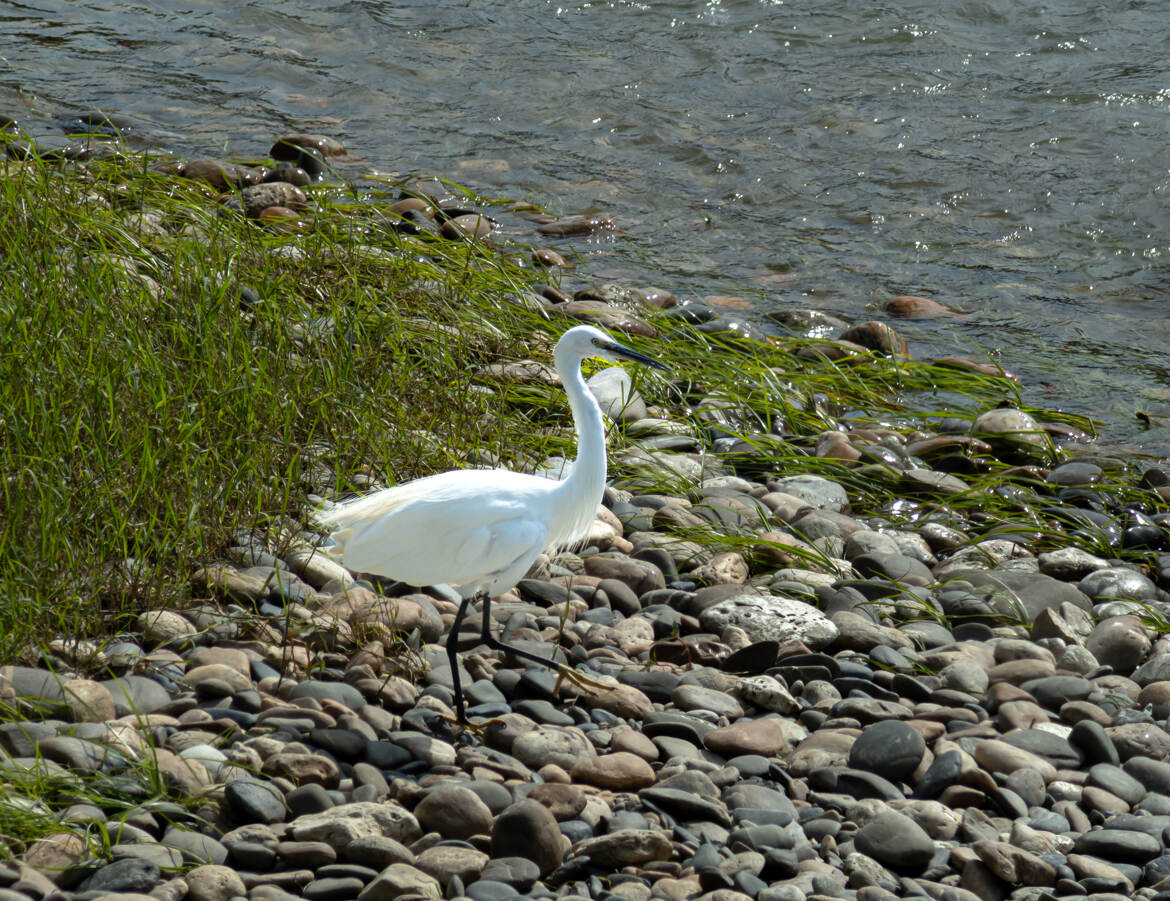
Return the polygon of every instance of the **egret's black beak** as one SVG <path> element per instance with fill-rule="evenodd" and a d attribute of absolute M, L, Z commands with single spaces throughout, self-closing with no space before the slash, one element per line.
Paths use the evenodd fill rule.
<path fill-rule="evenodd" d="M 667 370 L 668 368 L 665 364 L 651 357 L 634 350 L 616 342 L 609 342 L 601 346 L 607 350 L 620 358 L 641 364 L 646 365 L 659 370 Z"/>

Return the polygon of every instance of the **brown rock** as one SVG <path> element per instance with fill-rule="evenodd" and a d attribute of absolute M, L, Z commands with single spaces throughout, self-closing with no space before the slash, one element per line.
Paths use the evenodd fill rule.
<path fill-rule="evenodd" d="M 493 858 L 519 856 L 530 860 L 537 864 L 542 876 L 546 875 L 562 863 L 564 851 L 560 830 L 551 812 L 539 802 L 527 799 L 506 809 L 497 817 L 493 826 L 490 853 Z"/>
<path fill-rule="evenodd" d="M 1145 658 L 1151 647 L 1151 642 L 1140 619 L 1132 614 L 1106 618 L 1098 623 L 1085 641 L 1085 646 L 1101 664 L 1109 666 L 1122 675 L 1130 675 Z"/>
<path fill-rule="evenodd" d="M 583 300 L 575 300 L 556 305 L 552 309 L 573 318 L 585 321 L 603 328 L 646 337 L 656 337 L 658 333 L 656 328 L 640 318 L 603 302 Z"/>
<path fill-rule="evenodd" d="M 429 901 L 439 901 L 442 897 L 442 888 L 436 879 L 416 867 L 406 863 L 393 863 L 387 867 L 359 893 L 358 898 L 362 901 L 393 901 L 399 897 L 415 899 L 429 899 Z"/>
<path fill-rule="evenodd" d="M 1009 774 L 1019 769 L 1031 768 L 1039 772 L 1047 784 L 1055 778 L 1056 769 L 1051 763 L 1037 755 L 999 740 L 990 739 L 981 742 L 976 746 L 974 756 L 979 765 L 988 772 L 1000 772 Z"/>
<path fill-rule="evenodd" d="M 1087 785 L 1082 788 L 1081 806 L 1088 812 L 1097 811 L 1107 818 L 1125 813 L 1129 813 L 1131 809 L 1130 805 L 1122 799 L 1110 792 L 1097 786 Z"/>
<path fill-rule="evenodd" d="M 227 901 L 232 897 L 246 896 L 247 891 L 242 879 L 231 867 L 211 864 L 195 867 L 184 876 L 188 888 L 187 901 Z"/>
<path fill-rule="evenodd" d="M 276 844 L 275 849 L 277 855 L 286 866 L 294 868 L 314 869 L 331 864 L 336 862 L 338 856 L 336 848 L 325 842 L 318 841 L 281 841 Z"/>
<path fill-rule="evenodd" d="M 1064 640 L 1066 644 L 1079 644 L 1082 638 L 1059 612 L 1051 608 L 1045 608 L 1037 615 L 1030 628 L 1030 637 L 1034 640 L 1050 637 L 1056 637 Z"/>
<path fill-rule="evenodd" d="M 829 618 L 838 629 L 840 634 L 833 642 L 833 646 L 857 651 L 868 652 L 879 646 L 886 646 L 896 649 L 906 649 L 913 648 L 913 641 L 905 633 L 891 627 L 883 626 L 866 617 L 851 611 L 836 611 Z"/>
<path fill-rule="evenodd" d="M 948 307 L 936 301 L 923 297 L 903 295 L 891 298 L 883 304 L 883 310 L 892 315 L 902 317 L 930 317 L 948 314 L 952 312 Z"/>
<path fill-rule="evenodd" d="M 277 231 L 294 232 L 307 231 L 310 227 L 309 221 L 303 218 L 298 211 L 282 205 L 273 205 L 261 209 L 256 217 L 260 222 Z"/>
<path fill-rule="evenodd" d="M 669 860 L 673 852 L 673 846 L 666 835 L 652 830 L 626 829 L 578 842 L 573 847 L 574 857 L 587 858 L 596 866 L 617 868 L 659 860 Z"/>
<path fill-rule="evenodd" d="M 209 593 L 224 600 L 253 603 L 267 597 L 269 589 L 266 581 L 255 576 L 238 571 L 231 567 L 220 564 L 213 564 L 196 570 L 190 576 L 190 586 L 196 597 L 205 596 Z"/>
<path fill-rule="evenodd" d="M 1106 728 L 1106 733 L 1112 740 L 1122 761 L 1134 756 L 1144 756 L 1163 761 L 1170 758 L 1170 734 L 1156 725 L 1144 723 L 1136 723 Z"/>
<path fill-rule="evenodd" d="M 299 188 L 286 182 L 269 182 L 243 188 L 239 193 L 239 201 L 242 205 L 244 214 L 250 218 L 256 219 L 264 209 L 275 206 L 296 209 L 304 206 L 307 201 L 305 193 Z"/>
<path fill-rule="evenodd" d="M 34 841 L 23 855 L 23 862 L 54 880 L 63 871 L 79 863 L 89 856 L 89 850 L 85 841 L 81 836 L 70 832 L 51 833 Z"/>
<path fill-rule="evenodd" d="M 1048 713 L 1035 702 L 1018 700 L 1004 703 L 998 706 L 997 717 L 1001 732 L 1006 732 L 1016 729 L 1027 729 L 1036 725 L 1049 722 Z"/>
<path fill-rule="evenodd" d="M 182 681 L 185 686 L 195 688 L 204 680 L 214 679 L 224 682 L 236 692 L 248 690 L 253 687 L 250 679 L 233 667 L 226 664 L 212 663 L 190 669 L 183 677 Z"/>
<path fill-rule="evenodd" d="M 973 847 L 980 859 L 995 875 L 1012 885 L 1054 885 L 1057 878 L 1054 867 L 1032 854 L 1005 842 L 983 840 L 975 842 Z"/>
<path fill-rule="evenodd" d="M 441 783 L 430 791 L 414 809 L 414 813 L 421 827 L 426 831 L 436 832 L 448 839 L 467 839 L 474 835 L 485 835 L 490 833 L 493 820 L 491 811 L 475 792 L 461 785 Z"/>
<path fill-rule="evenodd" d="M 440 234 L 445 238 L 452 240 L 467 239 L 480 240 L 488 238 L 491 234 L 493 226 L 491 220 L 485 216 L 478 214 L 464 214 L 444 221 L 440 229 Z"/>
<path fill-rule="evenodd" d="M 578 701 L 589 709 L 602 709 L 622 718 L 639 721 L 654 710 L 653 704 L 641 690 L 631 685 L 619 684 L 611 687 L 601 688 L 585 687 Z M 565 688 L 570 691 L 577 688 L 566 684 Z"/>
<path fill-rule="evenodd" d="M 726 726 L 717 728 L 707 733 L 702 740 L 708 749 L 725 757 L 731 757 L 743 754 L 758 754 L 769 757 L 781 754 L 788 746 L 782 725 L 778 719 L 771 717 L 765 717 L 756 719 L 741 719 Z"/>
<path fill-rule="evenodd" d="M 250 669 L 249 656 L 242 650 L 217 646 L 198 648 L 187 660 L 188 667 L 196 667 L 213 664 L 220 664 L 228 666 L 235 670 L 243 676 L 250 677 Z"/>
<path fill-rule="evenodd" d="M 547 807 L 559 823 L 577 817 L 586 806 L 586 796 L 580 787 L 569 784 L 561 784 L 547 781 L 533 786 L 527 797 Z"/>
<path fill-rule="evenodd" d="M 1055 666 L 1051 661 L 1033 658 L 1009 660 L 991 667 L 988 673 L 989 681 L 993 684 L 999 682 L 1008 682 L 1015 685 L 1020 685 L 1029 680 L 1055 675 Z"/>
<path fill-rule="evenodd" d="M 748 579 L 750 572 L 747 563 L 738 552 L 730 551 L 715 554 L 710 561 L 701 565 L 691 572 L 691 576 L 702 584 L 744 584 Z"/>
<path fill-rule="evenodd" d="M 1126 895 L 1132 893 L 1133 887 L 1131 880 L 1115 867 L 1098 858 L 1087 855 L 1077 854 L 1069 854 L 1066 860 L 1078 878 L 1099 878 L 1108 879 L 1124 886 Z"/>
<path fill-rule="evenodd" d="M 346 155 L 347 151 L 342 143 L 336 139 L 326 135 L 318 134 L 292 133 L 279 138 L 269 153 L 275 159 L 288 159 L 295 162 L 295 154 L 289 154 L 280 149 L 283 145 L 290 145 L 318 150 L 324 157 L 332 157 Z"/>
<path fill-rule="evenodd" d="M 116 715 L 114 699 L 109 689 L 101 683 L 86 679 L 68 679 L 62 685 L 62 697 L 69 710 L 73 722 L 85 722 L 100 723 L 114 719 Z"/>
<path fill-rule="evenodd" d="M 893 329 L 889 324 L 875 321 L 870 321 L 853 326 L 846 330 L 838 337 L 839 341 L 850 342 L 880 353 L 908 355 L 908 345 L 904 338 Z"/>
<path fill-rule="evenodd" d="M 165 748 L 157 748 L 152 752 L 160 772 L 179 792 L 189 797 L 195 797 L 206 791 L 214 783 L 202 763 L 196 760 L 183 758 Z"/>
<path fill-rule="evenodd" d="M 566 259 L 558 252 L 550 248 L 539 248 L 534 250 L 532 256 L 533 262 L 537 265 L 548 268 L 557 267 L 564 267 L 568 265 Z"/>
<path fill-rule="evenodd" d="M 264 763 L 261 771 L 266 775 L 283 777 L 298 785 L 317 783 L 328 789 L 337 787 L 340 781 L 340 770 L 337 763 L 331 759 L 317 754 L 282 751 L 268 758 Z"/>
<path fill-rule="evenodd" d="M 438 881 L 441 886 L 446 886 L 452 876 L 458 876 L 464 884 L 469 884 L 477 880 L 490 859 L 487 854 L 471 848 L 447 845 L 437 845 L 423 851 L 417 858 L 414 865 L 420 870 Z"/>
<path fill-rule="evenodd" d="M 585 558 L 585 571 L 588 575 L 601 579 L 615 579 L 624 583 L 639 596 L 648 591 L 665 587 L 665 580 L 661 570 L 648 562 L 623 556 L 597 554 Z"/>
<path fill-rule="evenodd" d="M 599 217 L 570 217 L 539 225 L 538 230 L 541 234 L 558 237 L 580 236 L 594 234 L 601 232 L 620 233 L 615 220 Z"/>
<path fill-rule="evenodd" d="M 632 791 L 652 785 L 656 780 L 654 772 L 649 763 L 639 756 L 625 752 L 618 752 L 600 756 L 582 758 L 572 767 L 571 776 L 576 781 L 595 786 L 620 791 Z"/>
<path fill-rule="evenodd" d="M 652 741 L 639 731 L 632 729 L 626 729 L 615 734 L 611 746 L 613 751 L 620 752 L 627 752 L 635 754 L 650 762 L 656 761 L 659 757 L 659 751 Z"/>
<path fill-rule="evenodd" d="M 1083 720 L 1092 720 L 1102 726 L 1108 726 L 1112 724 L 1112 717 L 1097 705 L 1088 701 L 1069 701 L 1062 705 L 1059 712 L 1061 720 L 1069 724 L 1074 724 Z"/>
<path fill-rule="evenodd" d="M 788 769 L 791 775 L 798 777 L 807 776 L 812 770 L 822 767 L 847 765 L 850 750 L 860 730 L 828 729 L 819 730 L 800 742 L 794 751 L 787 759 Z"/>
<path fill-rule="evenodd" d="M 207 182 L 215 189 L 222 190 L 258 184 L 266 173 L 265 169 L 242 166 L 215 159 L 203 158 L 189 161 L 181 167 L 181 176 L 189 179 Z"/>

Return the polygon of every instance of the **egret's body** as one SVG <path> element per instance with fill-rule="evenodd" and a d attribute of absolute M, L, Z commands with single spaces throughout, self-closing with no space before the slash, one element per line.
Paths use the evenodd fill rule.
<path fill-rule="evenodd" d="M 552 667 L 557 663 L 502 644 L 488 632 L 490 600 L 521 580 L 543 549 L 573 544 L 586 535 L 601 502 L 606 480 L 605 436 L 600 408 L 587 387 L 581 372 L 581 360 L 591 356 L 660 364 L 615 342 L 595 327 L 579 326 L 567 331 L 556 344 L 555 363 L 570 403 L 578 436 L 578 456 L 567 478 L 558 480 L 504 470 L 459 470 L 442 473 L 383 490 L 320 513 L 318 520 L 330 530 L 335 546 L 329 553 L 353 571 L 370 573 L 417 585 L 447 584 L 457 589 L 463 600 L 448 640 L 457 711 L 463 721 L 463 706 L 456 655 L 457 633 L 471 598 L 485 595 L 483 639 L 487 644 Z"/>

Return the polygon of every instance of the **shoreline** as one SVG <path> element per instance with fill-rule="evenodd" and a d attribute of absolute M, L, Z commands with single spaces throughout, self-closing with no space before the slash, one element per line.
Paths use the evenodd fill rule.
<path fill-rule="evenodd" d="M 94 329 L 107 311 L 85 307 L 86 290 L 106 286 L 110 317 L 138 311 L 143 344 L 131 345 L 143 380 L 169 359 L 146 354 L 164 337 L 189 367 L 240 332 L 255 365 L 239 367 L 259 401 L 287 380 L 299 409 L 268 466 L 292 477 L 252 513 L 208 504 L 206 531 L 157 555 L 120 561 L 125 579 L 84 596 L 106 636 L 42 644 L 40 665 L 0 671 L 8 810 L 23 809 L 17 864 L 0 866 L 2 890 L 39 901 L 145 893 L 163 899 L 344 899 L 557 897 L 801 901 L 806 898 L 1162 898 L 1170 865 L 1163 829 L 1170 820 L 1170 468 L 1094 454 L 1079 423 L 995 404 L 1019 396 L 1003 373 L 911 360 L 889 323 L 860 323 L 834 338 L 762 343 L 719 329 L 665 291 L 591 284 L 569 295 L 554 255 L 484 238 L 503 205 L 398 189 L 354 203 L 346 189 L 311 183 L 316 155 L 285 139 L 308 181 L 302 186 L 212 164 L 186 167 L 210 184 L 107 160 L 60 175 L 32 163 L 4 168 L 0 199 L 54 199 L 60 210 L 12 203 L 30 229 L 3 234 L 33 288 Z M 662 353 L 674 371 L 600 397 L 612 420 L 613 479 L 585 550 L 544 558 L 513 595 L 497 600 L 497 629 L 614 684 L 608 691 L 554 693 L 555 675 L 496 660 L 469 631 L 459 643 L 482 733 L 451 729 L 450 674 L 441 645 L 456 610 L 442 595 L 359 580 L 318 553 L 302 517 L 313 496 L 382 482 L 376 371 L 416 367 L 438 386 L 392 424 L 410 443 L 386 456 L 400 478 L 484 451 L 491 462 L 537 469 L 571 449 L 562 397 L 542 367 L 550 337 L 575 320 L 591 321 Z M 199 379 L 170 389 L 191 402 L 163 410 L 173 467 L 203 476 L 192 451 L 209 415 L 187 418 L 190 405 L 229 409 L 229 393 Z M 56 323 L 54 311 L 8 291 L 9 313 Z M 556 220 L 533 224 L 581 237 L 621 225 Z M 939 398 L 937 408 L 906 409 L 903 397 Z M 113 536 L 142 530 L 132 516 Z M 318 415 L 313 396 L 336 392 Z M 24 348 L 44 347 L 31 327 Z M 353 443 L 344 456 L 327 439 Z"/>

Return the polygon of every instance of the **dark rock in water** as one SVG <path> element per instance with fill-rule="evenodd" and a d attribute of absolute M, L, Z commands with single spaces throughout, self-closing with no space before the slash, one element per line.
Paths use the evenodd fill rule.
<path fill-rule="evenodd" d="M 289 163 L 305 171 L 314 181 L 318 181 L 328 168 L 321 150 L 313 146 L 307 146 L 285 139 L 281 139 L 276 142 L 270 150 L 270 156 L 276 160 Z"/>
<path fill-rule="evenodd" d="M 666 320 L 674 320 L 693 325 L 698 325 L 714 319 L 718 314 L 714 310 L 702 303 L 695 302 L 681 305 L 667 310 L 663 315 Z"/>
<path fill-rule="evenodd" d="M 849 755 L 849 766 L 875 773 L 889 780 L 904 781 L 919 765 L 925 752 L 925 742 L 920 733 L 905 722 L 894 720 L 887 720 L 866 727 L 852 745 Z"/>
<path fill-rule="evenodd" d="M 71 135 L 92 134 L 117 138 L 133 133 L 136 129 L 132 120 L 123 116 L 108 114 L 98 111 L 89 111 L 69 115 L 59 120 L 64 133 Z"/>
<path fill-rule="evenodd" d="M 304 169 L 291 163 L 283 162 L 268 172 L 264 178 L 264 182 L 286 182 L 298 187 L 306 187 L 313 183 L 313 177 Z"/>
<path fill-rule="evenodd" d="M 886 323 L 870 321 L 849 327 L 838 336 L 840 340 L 854 343 L 871 350 L 886 354 L 908 355 L 908 346 L 906 340 L 892 327 Z"/>
<path fill-rule="evenodd" d="M 297 149 L 308 149 L 313 150 L 325 157 L 331 157 L 345 155 L 347 150 L 337 139 L 321 134 L 315 134 L 294 133 L 282 136 L 274 144 L 268 153 L 273 159 L 294 161 Z"/>
<path fill-rule="evenodd" d="M 239 188 L 260 183 L 266 174 L 266 170 L 254 168 L 226 162 L 221 160 L 201 158 L 189 161 L 181 167 L 180 175 L 185 178 L 206 182 L 218 190 L 224 190 L 230 188 Z"/>

